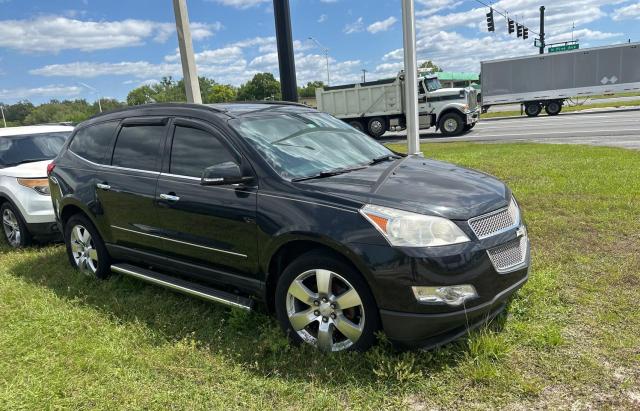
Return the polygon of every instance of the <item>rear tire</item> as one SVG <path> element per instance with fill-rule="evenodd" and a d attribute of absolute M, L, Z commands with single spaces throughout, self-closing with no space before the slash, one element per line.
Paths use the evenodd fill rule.
<path fill-rule="evenodd" d="M 450 112 L 443 115 L 440 121 L 440 130 L 444 136 L 455 136 L 459 135 L 463 133 L 465 129 L 465 124 L 461 115 L 455 112 Z"/>
<path fill-rule="evenodd" d="M 540 113 L 542 109 L 542 106 L 537 102 L 533 102 L 531 103 L 527 103 L 525 106 L 525 114 L 529 117 L 537 117 Z"/>
<path fill-rule="evenodd" d="M 369 120 L 367 126 L 368 133 L 371 137 L 375 138 L 379 138 L 387 131 L 387 127 L 385 119 L 381 117 L 374 117 Z"/>
<path fill-rule="evenodd" d="M 562 108 L 562 104 L 556 101 L 549 101 L 545 107 L 545 111 L 547 115 L 552 116 L 556 115 L 560 113 Z"/>
<path fill-rule="evenodd" d="M 375 332 L 379 330 L 380 324 L 378 308 L 368 285 L 359 272 L 343 261 L 326 252 L 312 251 L 300 256 L 286 267 L 279 279 L 275 294 L 275 304 L 276 314 L 282 328 L 294 344 L 307 343 L 329 352 L 348 350 L 364 351 L 375 343 Z"/>
<path fill-rule="evenodd" d="M 12 204 L 7 201 L 0 208 L 0 218 L 2 218 L 2 230 L 3 236 L 8 245 L 14 248 L 23 248 L 29 246 L 32 242 L 32 237 L 21 214 Z"/>
<path fill-rule="evenodd" d="M 364 132 L 364 127 L 362 123 L 358 120 L 352 120 L 348 122 L 349 125 L 361 132 Z"/>
<path fill-rule="evenodd" d="M 64 238 L 66 249 L 70 264 L 75 268 L 87 275 L 101 279 L 107 279 L 111 274 L 111 260 L 103 240 L 95 227 L 87 217 L 81 214 L 76 214 L 69 218 L 64 226 Z"/>

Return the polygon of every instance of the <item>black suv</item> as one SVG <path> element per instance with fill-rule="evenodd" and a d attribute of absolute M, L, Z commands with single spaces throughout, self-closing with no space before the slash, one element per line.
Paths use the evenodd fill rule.
<path fill-rule="evenodd" d="M 295 342 L 306 342 L 324 350 L 365 349 L 374 342 L 374 333 L 382 328 L 391 340 L 404 345 L 435 346 L 454 339 L 501 312 L 508 297 L 527 281 L 529 265 L 529 243 L 518 205 L 506 185 L 489 175 L 441 162 L 395 153 L 334 117 L 293 103 L 216 105 L 162 104 L 136 107 L 101 115 L 80 124 L 48 171 L 55 212 L 62 227 L 70 263 L 90 275 L 105 279 L 112 272 L 129 275 L 192 295 L 250 310 L 255 299 L 274 312 L 283 328 Z"/>

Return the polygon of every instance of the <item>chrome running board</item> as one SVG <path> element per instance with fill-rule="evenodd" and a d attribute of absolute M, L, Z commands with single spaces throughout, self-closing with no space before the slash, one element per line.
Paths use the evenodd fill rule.
<path fill-rule="evenodd" d="M 207 300 L 227 305 L 245 310 L 251 310 L 253 303 L 251 299 L 215 289 L 199 284 L 194 283 L 178 278 L 173 277 L 150 270 L 127 264 L 113 264 L 110 269 L 114 272 L 130 276 L 186 294 Z"/>

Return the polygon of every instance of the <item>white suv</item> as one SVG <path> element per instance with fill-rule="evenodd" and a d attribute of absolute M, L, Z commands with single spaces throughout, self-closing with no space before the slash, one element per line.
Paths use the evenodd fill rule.
<path fill-rule="evenodd" d="M 10 246 L 18 248 L 29 245 L 33 238 L 41 240 L 51 240 L 59 236 L 51 200 L 47 176 L 47 166 L 58 153 L 73 130 L 72 126 L 56 125 L 41 125 L 20 127 L 0 128 L 0 214 L 2 218 L 2 233 Z"/>

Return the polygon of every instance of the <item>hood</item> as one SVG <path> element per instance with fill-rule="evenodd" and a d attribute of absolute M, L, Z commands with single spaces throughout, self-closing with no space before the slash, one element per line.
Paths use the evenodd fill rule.
<path fill-rule="evenodd" d="M 429 97 L 446 96 L 454 95 L 459 96 L 461 92 L 465 92 L 467 90 L 464 88 L 440 88 L 440 89 L 433 91 L 429 92 Z M 463 98 L 465 97 L 460 97 Z"/>
<path fill-rule="evenodd" d="M 16 166 L 4 168 L 0 168 L 0 175 L 11 177 L 22 178 L 47 178 L 47 165 L 53 160 L 44 160 L 46 161 L 41 161 L 22 164 Z"/>
<path fill-rule="evenodd" d="M 430 215 L 440 216 L 454 220 L 465 220 L 507 206 L 511 195 L 506 185 L 494 177 L 484 173 L 456 166 L 452 164 L 414 156 L 410 156 L 391 162 L 386 162 L 360 170 L 321 179 L 310 180 L 305 183 L 320 191 L 354 201 L 379 205 Z"/>

